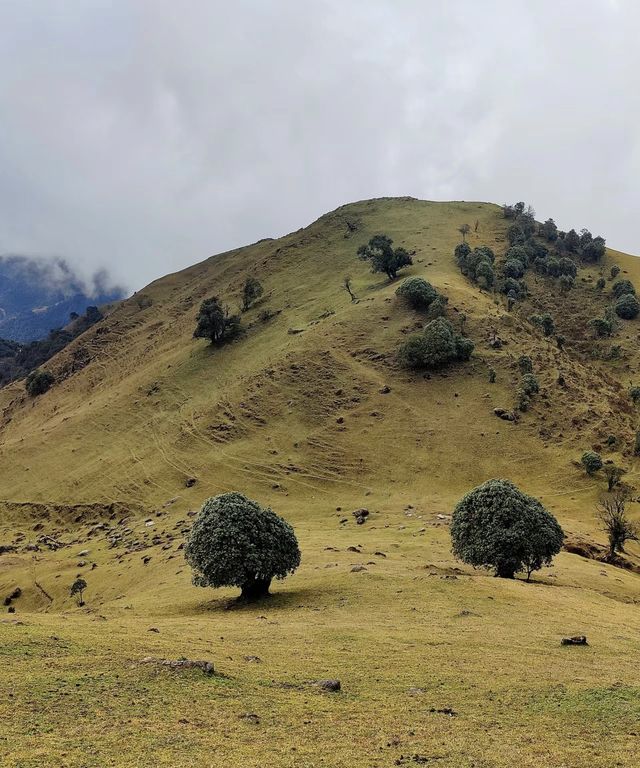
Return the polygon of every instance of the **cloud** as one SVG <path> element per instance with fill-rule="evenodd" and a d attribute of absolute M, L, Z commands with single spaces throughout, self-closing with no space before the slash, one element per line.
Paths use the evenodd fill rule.
<path fill-rule="evenodd" d="M 640 6 L 630 0 L 509 1 L 387 0 L 237 0 L 233 3 L 213 1 L 123 0 L 6 0 L 0 8 L 0 251 L 61 256 L 90 275 L 104 267 L 132 288 L 225 249 L 295 229 L 343 203 L 381 195 L 410 195 L 430 199 L 528 200 L 542 217 L 553 216 L 562 227 L 589 227 L 620 249 L 639 251 L 632 215 L 640 202 L 636 179 L 640 170 L 639 101 L 635 80 L 640 54 L 634 35 L 640 21 Z"/>

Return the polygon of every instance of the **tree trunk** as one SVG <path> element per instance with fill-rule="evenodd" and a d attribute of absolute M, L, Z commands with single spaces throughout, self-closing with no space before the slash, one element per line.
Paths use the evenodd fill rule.
<path fill-rule="evenodd" d="M 499 564 L 496 568 L 496 572 L 495 576 L 502 578 L 513 579 L 515 576 L 515 569 L 508 564 Z"/>
<path fill-rule="evenodd" d="M 269 590 L 271 582 L 271 579 L 259 579 L 257 578 L 244 584 L 241 589 L 240 601 L 253 602 L 265 597 L 269 595 Z"/>

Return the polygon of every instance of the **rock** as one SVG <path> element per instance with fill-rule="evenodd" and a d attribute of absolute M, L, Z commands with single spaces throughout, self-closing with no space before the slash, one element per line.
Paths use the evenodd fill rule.
<path fill-rule="evenodd" d="M 515 414 L 513 412 L 500 408 L 494 408 L 494 414 L 503 420 L 510 421 L 512 422 L 516 420 Z"/>
<path fill-rule="evenodd" d="M 430 708 L 429 712 L 434 713 L 447 715 L 451 717 L 455 717 L 458 713 L 450 707 L 445 707 L 443 708 Z"/>
<path fill-rule="evenodd" d="M 315 682 L 314 685 L 324 690 L 331 692 L 339 692 L 341 689 L 341 684 L 339 680 L 335 679 L 328 679 L 326 680 L 320 680 Z"/>
<path fill-rule="evenodd" d="M 9 606 L 8 609 L 8 613 L 15 613 L 16 610 L 14 606 Z"/>
<path fill-rule="evenodd" d="M 193 477 L 189 477 L 185 482 L 185 486 L 188 488 L 194 487 L 197 482 L 197 479 Z"/>
<path fill-rule="evenodd" d="M 253 724 L 260 724 L 260 719 L 258 715 L 254 713 L 244 713 L 239 715 L 239 719 L 247 720 Z"/>
<path fill-rule="evenodd" d="M 252 655 L 248 655 L 243 657 L 244 660 L 249 663 L 261 663 L 261 659 L 257 656 Z"/>
<path fill-rule="evenodd" d="M 391 388 L 387 385 L 385 385 L 379 390 L 380 394 L 387 394 L 391 392 Z"/>
<path fill-rule="evenodd" d="M 356 565 L 355 565 L 351 568 L 351 572 L 357 572 L 366 571 L 367 569 L 364 565 L 358 564 Z"/>
<path fill-rule="evenodd" d="M 574 637 L 562 638 L 561 645 L 565 646 L 570 645 L 579 645 L 584 646 L 588 645 L 586 636 L 572 636 Z"/>
<path fill-rule="evenodd" d="M 141 660 L 141 664 L 153 664 L 177 670 L 194 669 L 200 669 L 205 675 L 214 675 L 214 663 L 204 660 L 191 660 L 187 659 L 171 660 L 165 660 L 152 657 L 147 657 Z"/>
<path fill-rule="evenodd" d="M 358 525 L 363 525 L 369 515 L 369 509 L 361 508 L 356 510 L 352 513 Z"/>
<path fill-rule="evenodd" d="M 89 550 L 87 549 L 81 550 L 78 554 L 79 557 L 85 557 L 89 555 Z"/>
<path fill-rule="evenodd" d="M 155 627 L 151 627 L 146 631 L 157 633 L 158 633 L 161 631 L 157 628 Z"/>

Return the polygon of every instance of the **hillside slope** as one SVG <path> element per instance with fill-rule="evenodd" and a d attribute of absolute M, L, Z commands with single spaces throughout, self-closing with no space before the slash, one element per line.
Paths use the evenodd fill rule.
<path fill-rule="evenodd" d="M 633 766 L 640 757 L 636 734 L 640 707 L 638 574 L 565 551 L 530 584 L 506 581 L 463 566 L 451 556 L 447 518 L 460 495 L 489 477 L 507 477 L 544 501 L 560 520 L 576 552 L 605 543 L 593 511 L 605 481 L 587 476 L 575 462 L 593 445 L 627 470 L 626 482 L 639 485 L 633 442 L 639 420 L 626 389 L 639 382 L 638 321 L 625 321 L 612 339 L 592 340 L 586 324 L 610 302 L 610 280 L 602 293 L 593 286 L 615 264 L 640 285 L 640 264 L 632 257 L 609 251 L 601 264 L 580 269 L 575 287 L 564 297 L 554 285 L 529 275 L 530 295 L 509 311 L 504 297 L 480 289 L 460 273 L 452 256 L 462 222 L 479 223 L 469 242 L 504 252 L 507 223 L 498 206 L 481 203 L 432 203 L 405 198 L 366 201 L 342 207 L 297 232 L 213 257 L 194 267 L 158 280 L 117 307 L 49 363 L 59 383 L 36 400 L 26 397 L 22 381 L 0 390 L 0 545 L 0 596 L 21 587 L 15 615 L 0 622 L 0 644 L 12 663 L 0 666 L 0 682 L 13 696 L 0 702 L 0 731 L 13 765 L 137 766 L 152 758 L 159 766 L 377 766 L 433 764 L 450 768 Z M 238 489 L 282 513 L 297 529 L 303 564 L 266 605 L 227 610 L 233 590 L 214 592 L 193 587 L 180 550 L 193 513 L 208 495 Z M 381 231 L 414 253 L 414 265 L 402 274 L 423 276 L 448 298 L 447 316 L 477 344 L 471 360 L 430 375 L 402 370 L 395 359 L 398 345 L 425 321 L 395 296 L 396 287 L 356 258 L 357 247 Z M 214 348 L 192 337 L 199 303 L 213 294 L 236 306 L 242 282 L 252 274 L 266 287 L 263 299 L 242 317 L 248 332 L 229 346 Z M 528 354 L 542 389 L 516 423 L 497 419 L 493 408 L 512 409 L 519 377 L 516 360 Z M 177 658 L 213 658 L 221 677 L 175 674 L 139 663 L 144 657 Z M 563 350 L 527 318 L 550 310 L 566 342 Z M 86 608 L 76 608 L 68 588 L 78 573 L 88 581 Z M 343 694 L 322 694 L 308 681 L 340 676 Z M 590 638 L 585 649 L 561 648 L 560 637 L 582 632 Z M 371 510 L 367 524 L 357 527 L 350 512 L 362 506 Z M 352 275 L 357 303 L 341 288 L 344 274 Z M 628 565 L 638 566 L 639 547 L 629 545 Z"/>

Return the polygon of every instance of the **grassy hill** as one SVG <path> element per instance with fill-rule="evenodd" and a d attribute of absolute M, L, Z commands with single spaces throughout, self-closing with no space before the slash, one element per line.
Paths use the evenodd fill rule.
<path fill-rule="evenodd" d="M 582 453 L 595 446 L 627 471 L 626 482 L 639 485 L 632 443 L 639 421 L 626 390 L 640 380 L 639 321 L 624 321 L 613 339 L 594 340 L 586 324 L 610 303 L 610 280 L 602 293 L 594 283 L 617 262 L 625 277 L 640 284 L 640 262 L 610 250 L 601 264 L 579 270 L 575 287 L 564 297 L 552 281 L 528 275 L 529 296 L 509 311 L 503 296 L 481 290 L 458 272 L 452 255 L 461 223 L 478 224 L 468 241 L 504 252 L 507 223 L 498 206 L 481 203 L 433 203 L 404 198 L 367 201 L 339 208 L 303 230 L 220 255 L 147 286 L 70 344 L 49 365 L 59 382 L 41 398 L 27 398 L 21 381 L 0 390 L 0 546 L 0 596 L 21 587 L 15 613 L 0 622 L 0 646 L 8 657 L 0 678 L 11 696 L 0 701 L 0 738 L 11 765 L 136 766 L 152 759 L 158 765 L 374 766 L 432 764 L 443 766 L 633 766 L 638 760 L 637 722 L 640 711 L 638 578 L 634 572 L 564 552 L 530 584 L 497 580 L 453 560 L 446 517 L 462 494 L 489 477 L 506 477 L 542 500 L 561 522 L 572 543 L 605 544 L 593 508 L 605 484 L 575 466 Z M 304 564 L 265 605 L 225 610 L 232 591 L 193 588 L 180 549 L 192 513 L 209 495 L 236 489 L 271 506 L 296 527 Z M 423 276 L 449 298 L 447 316 L 477 344 L 471 361 L 428 375 L 402 370 L 396 362 L 396 349 L 425 319 L 397 299 L 394 284 L 357 259 L 356 248 L 380 231 L 416 254 L 406 274 Z M 245 277 L 256 275 L 266 288 L 264 298 L 243 317 L 246 335 L 222 349 L 191 339 L 199 303 L 213 294 L 236 306 Z M 516 424 L 499 420 L 493 408 L 513 408 L 520 354 L 530 355 L 542 390 Z M 172 672 L 139 662 L 145 657 L 212 659 L 220 676 Z M 527 318 L 549 310 L 566 341 L 562 350 Z M 78 572 L 89 584 L 86 609 L 77 609 L 67 590 Z M 308 682 L 339 676 L 343 692 L 325 694 Z M 588 648 L 561 648 L 561 636 L 586 633 Z M 361 506 L 371 511 L 367 524 L 357 528 L 350 512 Z M 341 288 L 344 274 L 352 275 L 357 303 Z M 629 545 L 629 566 L 638 565 L 639 547 Z M 497 335 L 504 341 L 499 350 L 488 343 Z"/>

